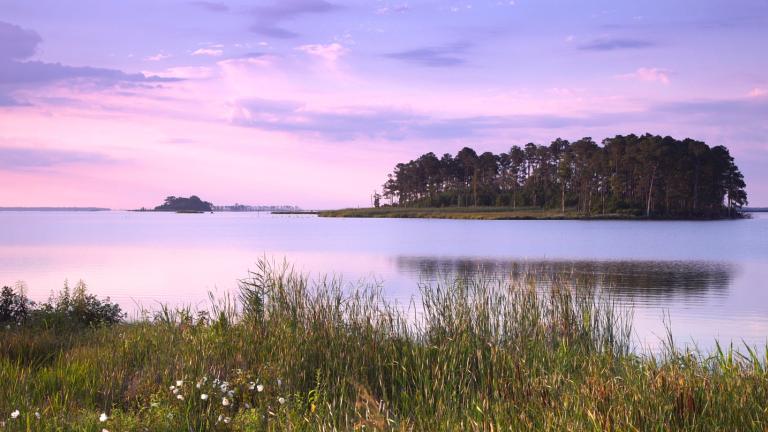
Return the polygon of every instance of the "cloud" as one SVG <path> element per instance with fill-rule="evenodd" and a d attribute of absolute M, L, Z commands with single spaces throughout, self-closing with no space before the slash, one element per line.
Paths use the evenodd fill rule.
<path fill-rule="evenodd" d="M 625 38 L 599 38 L 579 46 L 578 49 L 588 51 L 608 51 L 628 49 L 641 49 L 653 47 L 658 45 L 654 42 L 646 40 Z"/>
<path fill-rule="evenodd" d="M 462 57 L 471 45 L 467 43 L 462 42 L 448 45 L 427 47 L 397 52 L 386 54 L 387 57 L 421 65 L 431 67 L 446 67 L 459 66 L 465 64 L 466 60 Z"/>
<path fill-rule="evenodd" d="M 640 134 L 650 128 L 659 133 L 693 133 L 705 138 L 714 130 L 719 140 L 724 136 L 753 140 L 756 130 L 760 141 L 768 130 L 763 119 L 768 118 L 768 98 L 754 99 L 739 99 L 690 101 L 650 105 L 641 110 L 613 112 L 593 112 L 580 115 L 534 114 L 438 117 L 428 114 L 389 107 L 345 107 L 329 110 L 314 110 L 299 102 L 262 99 L 249 99 L 235 102 L 230 120 L 232 124 L 268 131 L 303 134 L 341 141 L 356 139 L 382 139 L 390 141 L 476 138 L 505 132 L 528 133 L 532 130 L 565 130 L 579 134 L 595 128 L 608 134 L 639 128 Z"/>
<path fill-rule="evenodd" d="M 669 72 L 665 70 L 656 68 L 648 68 L 642 67 L 631 73 L 618 75 L 617 78 L 622 79 L 637 80 L 651 82 L 659 82 L 666 85 L 670 83 Z"/>
<path fill-rule="evenodd" d="M 96 153 L 55 149 L 37 149 L 18 147 L 0 147 L 0 170 L 15 171 L 44 168 L 48 168 L 65 165 L 80 164 L 98 164 L 113 163 L 114 160 L 103 155 Z"/>
<path fill-rule="evenodd" d="M 8 23 L 0 22 L 0 105 L 24 105 L 12 97 L 12 93 L 26 86 L 43 84 L 72 79 L 84 80 L 103 85 L 112 85 L 123 82 L 162 82 L 179 81 L 175 78 L 154 76 L 148 76 L 141 73 L 127 73 L 119 70 L 86 66 L 82 67 L 69 66 L 58 63 L 50 63 L 38 61 L 26 61 L 36 52 L 37 46 L 43 41 L 36 32 Z"/>
<path fill-rule="evenodd" d="M 251 32 L 265 36 L 275 38 L 286 39 L 298 37 L 298 33 L 280 27 L 280 23 L 305 15 L 326 13 L 341 9 L 341 7 L 324 0 L 277 0 L 272 5 L 255 7 L 251 9 L 251 14 L 255 17 L 256 21 L 250 28 Z"/>
<path fill-rule="evenodd" d="M 757 98 L 768 95 L 768 90 L 761 88 L 756 87 L 751 90 L 747 95 L 748 97 Z"/>
<path fill-rule="evenodd" d="M 217 57 L 222 55 L 223 54 L 223 50 L 216 48 L 201 48 L 196 50 L 191 54 L 194 56 L 206 56 Z"/>
<path fill-rule="evenodd" d="M 410 10 L 410 6 L 406 3 L 399 3 L 401 4 L 388 5 L 382 6 L 376 9 L 375 13 L 379 15 L 385 15 L 399 13 L 404 13 Z"/>
<path fill-rule="evenodd" d="M 615 118 L 611 116 L 581 117 L 571 117 L 552 115 L 473 116 L 465 117 L 439 118 L 407 110 L 384 107 L 350 107 L 323 111 L 313 110 L 298 102 L 260 99 L 237 100 L 232 113 L 231 122 L 236 125 L 256 128 L 262 130 L 315 135 L 338 141 L 344 141 L 359 138 L 392 140 L 397 141 L 407 139 L 448 139 L 472 137 L 494 130 L 511 130 L 527 128 L 538 128 L 549 129 L 569 127 L 584 127 L 610 123 Z"/>
<path fill-rule="evenodd" d="M 0 21 L 0 61 L 19 60 L 28 58 L 34 55 L 38 44 L 42 42 L 41 38 L 35 31 L 24 29 L 16 25 Z"/>
<path fill-rule="evenodd" d="M 164 53 L 159 53 L 154 55 L 146 57 L 145 60 L 148 61 L 159 61 L 164 60 L 171 57 L 172 56 Z"/>
<path fill-rule="evenodd" d="M 227 12 L 231 9 L 225 4 L 220 2 L 206 1 L 190 1 L 189 4 L 199 7 L 212 12 Z"/>
<path fill-rule="evenodd" d="M 337 60 L 347 52 L 347 49 L 338 43 L 325 44 L 327 45 L 319 44 L 310 44 L 297 47 L 296 49 L 312 56 L 318 57 L 330 65 L 335 64 Z"/>

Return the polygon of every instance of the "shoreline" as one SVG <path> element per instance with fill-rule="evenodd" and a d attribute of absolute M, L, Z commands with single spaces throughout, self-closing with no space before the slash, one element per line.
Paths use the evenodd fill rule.
<path fill-rule="evenodd" d="M 568 210 L 564 213 L 556 210 L 548 210 L 525 208 L 518 209 L 487 207 L 469 208 L 465 207 L 457 208 L 440 208 L 428 207 L 424 208 L 389 207 L 385 208 L 366 208 L 329 210 L 316 212 L 319 217 L 354 218 L 445 219 L 474 220 L 617 220 L 640 221 L 699 221 L 736 220 L 750 217 L 742 212 L 733 217 L 649 217 L 618 213 L 595 214 L 587 215 L 579 213 L 574 210 Z"/>

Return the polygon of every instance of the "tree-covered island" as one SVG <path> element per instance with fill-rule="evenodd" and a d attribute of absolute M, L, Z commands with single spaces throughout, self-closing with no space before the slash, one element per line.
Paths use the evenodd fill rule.
<path fill-rule="evenodd" d="M 523 147 L 513 146 L 508 152 L 497 154 L 486 152 L 478 155 L 472 148 L 464 147 L 454 156 L 447 153 L 440 157 L 431 152 L 405 163 L 399 163 L 388 177 L 381 194 L 375 194 L 372 200 L 375 208 L 382 201 L 385 208 L 325 212 L 322 216 L 439 217 L 507 219 L 524 218 L 573 218 L 628 217 L 693 219 L 737 217 L 747 201 L 744 179 L 728 149 L 721 145 L 711 147 L 701 141 L 687 138 L 683 140 L 647 134 L 640 136 L 633 134 L 604 139 L 601 146 L 588 137 L 572 142 L 558 138 L 549 145 L 527 144 Z"/>
<path fill-rule="evenodd" d="M 201 200 L 198 196 L 193 195 L 188 198 L 184 197 L 167 196 L 163 204 L 154 208 L 154 211 L 164 211 L 187 212 L 209 212 L 213 211 L 213 205 L 209 202 Z"/>

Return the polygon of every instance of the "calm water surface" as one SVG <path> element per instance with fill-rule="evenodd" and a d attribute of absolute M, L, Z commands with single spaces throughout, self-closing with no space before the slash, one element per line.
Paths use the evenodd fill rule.
<path fill-rule="evenodd" d="M 580 221 L 480 221 L 405 219 L 329 219 L 310 216 L 280 216 L 263 213 L 180 214 L 117 212 L 88 213 L 70 212 L 0 212 L 0 285 L 24 280 L 33 299 L 44 300 L 65 281 L 85 280 L 92 292 L 115 299 L 127 310 L 136 310 L 138 305 L 153 308 L 159 303 L 182 304 L 205 307 L 209 290 L 221 294 L 234 290 L 259 258 L 286 259 L 310 274 L 335 273 L 350 281 L 375 278 L 384 283 L 386 296 L 407 303 L 418 291 L 418 283 L 438 280 L 447 274 L 532 273 L 548 277 L 555 274 L 600 277 L 622 305 L 632 306 L 638 347 L 654 349 L 665 334 L 665 315 L 678 343 L 694 343 L 707 350 L 715 340 L 764 346 L 768 338 L 768 216 L 757 214 L 751 220 L 694 222 Z"/>

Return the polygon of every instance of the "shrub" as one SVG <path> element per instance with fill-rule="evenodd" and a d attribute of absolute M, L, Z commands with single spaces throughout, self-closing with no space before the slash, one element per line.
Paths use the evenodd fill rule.
<path fill-rule="evenodd" d="M 49 322 L 54 321 L 62 321 L 89 326 L 110 325 L 120 323 L 125 316 L 119 305 L 110 301 L 109 297 L 103 300 L 88 292 L 86 284 L 81 279 L 71 292 L 66 281 L 63 289 L 56 295 L 52 295 L 47 302 L 42 305 L 38 312 L 42 318 Z"/>
<path fill-rule="evenodd" d="M 7 326 L 12 324 L 19 325 L 27 321 L 35 304 L 27 298 L 25 293 L 24 284 L 18 283 L 15 289 L 5 286 L 0 293 L 0 324 Z"/>

